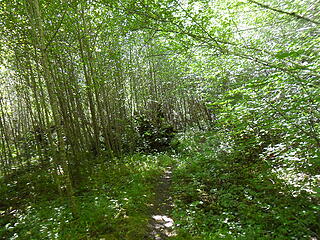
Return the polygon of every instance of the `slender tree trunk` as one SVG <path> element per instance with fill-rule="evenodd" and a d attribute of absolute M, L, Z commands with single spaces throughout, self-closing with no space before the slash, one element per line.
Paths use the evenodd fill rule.
<path fill-rule="evenodd" d="M 60 125 L 61 125 L 61 119 L 57 104 L 55 97 L 55 93 L 53 91 L 54 87 L 53 83 L 54 79 L 51 74 L 48 55 L 45 44 L 45 38 L 39 4 L 38 0 L 28 0 L 30 9 L 30 15 L 32 23 L 37 36 L 36 37 L 37 43 L 39 47 L 41 56 L 40 60 L 43 72 L 43 77 L 45 81 L 49 97 L 50 105 L 52 109 L 52 113 L 57 130 L 58 144 L 58 157 L 60 158 L 65 178 L 66 184 L 67 193 L 70 203 L 70 207 L 74 217 L 78 217 L 78 212 L 74 197 L 73 191 L 72 182 L 70 178 L 69 169 L 66 157 L 65 149 L 65 145 Z"/>

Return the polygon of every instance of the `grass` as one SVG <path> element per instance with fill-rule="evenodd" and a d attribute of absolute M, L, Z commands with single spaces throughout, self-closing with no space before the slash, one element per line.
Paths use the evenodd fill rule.
<path fill-rule="evenodd" d="M 173 193 L 175 201 L 174 218 L 178 226 L 178 236 L 174 239 L 197 239 L 201 240 L 220 239 L 303 239 L 319 238 L 320 232 L 318 198 L 314 193 L 301 190 L 304 186 L 290 185 L 273 171 L 273 166 L 263 161 L 248 161 L 240 156 L 236 149 L 223 134 L 201 133 L 190 136 L 181 136 L 180 162 L 174 173 L 174 184 Z M 311 187 L 316 189 L 316 184 Z"/>
<path fill-rule="evenodd" d="M 124 157 L 120 159 L 114 159 L 112 164 L 107 164 L 102 161 L 94 165 L 94 170 L 83 184 L 76 189 L 76 200 L 79 211 L 79 218 L 73 219 L 65 198 L 58 198 L 48 190 L 48 195 L 43 193 L 35 202 L 30 195 L 25 195 L 29 198 L 23 200 L 19 208 L 15 208 L 11 206 L 2 214 L 6 213 L 6 219 L 1 221 L 2 227 L 0 231 L 0 238 L 5 239 L 21 239 L 26 240 L 31 239 L 106 239 L 110 240 L 115 239 L 124 239 L 129 240 L 142 239 L 146 232 L 147 221 L 149 220 L 149 204 L 153 201 L 154 195 L 153 189 L 157 180 L 169 163 L 169 158 L 161 154 L 153 156 L 137 154 L 136 155 Z M 26 185 L 30 185 L 30 180 L 42 175 L 40 170 L 31 174 L 31 172 L 20 173 L 18 180 L 20 188 L 12 188 L 20 191 L 22 187 L 22 181 Z M 8 197 L 13 197 L 14 193 L 10 192 L 9 186 L 6 193 Z M 7 186 L 4 182 L 2 186 Z M 20 192 L 21 195 L 26 193 Z"/>
<path fill-rule="evenodd" d="M 169 238 L 173 240 L 253 239 L 320 239 L 319 196 L 316 192 L 317 186 L 315 181 L 309 183 L 307 191 L 305 181 L 290 183 L 294 170 L 289 163 L 291 178 L 284 176 L 285 171 L 274 171 L 281 165 L 266 161 L 262 158 L 248 159 L 248 155 L 242 153 L 224 133 L 199 132 L 190 134 L 180 134 L 178 154 L 171 156 L 167 154 L 156 154 L 150 155 L 136 154 L 109 161 L 98 159 L 93 163 L 81 184 L 77 186 L 75 195 L 79 213 L 78 219 L 72 218 L 66 199 L 58 196 L 49 174 L 36 167 L 17 174 L 15 180 L 6 182 L 2 178 L 0 201 L 0 239 L 31 239 L 59 239 L 142 240 L 147 232 L 147 224 L 150 218 L 150 206 L 155 200 L 155 186 L 166 167 L 174 165 L 172 193 L 174 199 L 173 218 L 175 220 L 177 236 Z"/>

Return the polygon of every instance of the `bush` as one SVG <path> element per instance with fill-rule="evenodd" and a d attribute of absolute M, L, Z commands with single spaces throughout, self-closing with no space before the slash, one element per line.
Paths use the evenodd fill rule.
<path fill-rule="evenodd" d="M 171 124 L 167 123 L 163 118 L 159 116 L 154 120 L 152 120 L 143 115 L 137 118 L 137 129 L 139 134 L 141 138 L 140 140 L 139 147 L 142 151 L 151 152 L 162 152 L 167 150 L 173 147 L 172 140 L 176 134 L 176 132 Z"/>

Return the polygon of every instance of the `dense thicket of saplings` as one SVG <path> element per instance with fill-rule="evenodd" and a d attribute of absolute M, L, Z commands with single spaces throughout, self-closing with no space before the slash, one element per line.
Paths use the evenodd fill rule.
<path fill-rule="evenodd" d="M 166 167 L 174 166 L 172 193 L 175 203 L 172 213 L 178 223 L 176 239 L 314 239 L 320 238 L 319 225 L 320 113 L 319 2 L 308 0 L 215 1 L 201 0 L 87 1 L 1 0 L 0 8 L 0 239 L 141 239 L 145 236 L 156 183 Z"/>

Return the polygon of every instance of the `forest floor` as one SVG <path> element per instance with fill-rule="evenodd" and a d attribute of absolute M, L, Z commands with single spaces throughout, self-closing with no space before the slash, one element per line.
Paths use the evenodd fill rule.
<path fill-rule="evenodd" d="M 316 183 L 303 182 L 298 185 L 292 185 L 290 178 L 283 178 L 272 171 L 275 167 L 268 162 L 258 161 L 249 161 L 236 153 L 228 144 L 223 135 L 208 133 L 198 133 L 200 134 L 180 135 L 180 147 L 174 152 L 147 154 L 135 154 L 116 159 L 97 159 L 84 175 L 83 182 L 76 187 L 75 196 L 79 214 L 77 219 L 72 217 L 66 198 L 58 195 L 54 183 L 48 174 L 48 169 L 31 168 L 13 176 L 10 180 L 0 179 L 0 239 L 19 240 L 55 239 L 60 240 L 169 240 L 257 239 L 261 240 L 276 239 L 282 240 L 293 239 L 320 239 L 319 200 L 315 191 Z"/>

